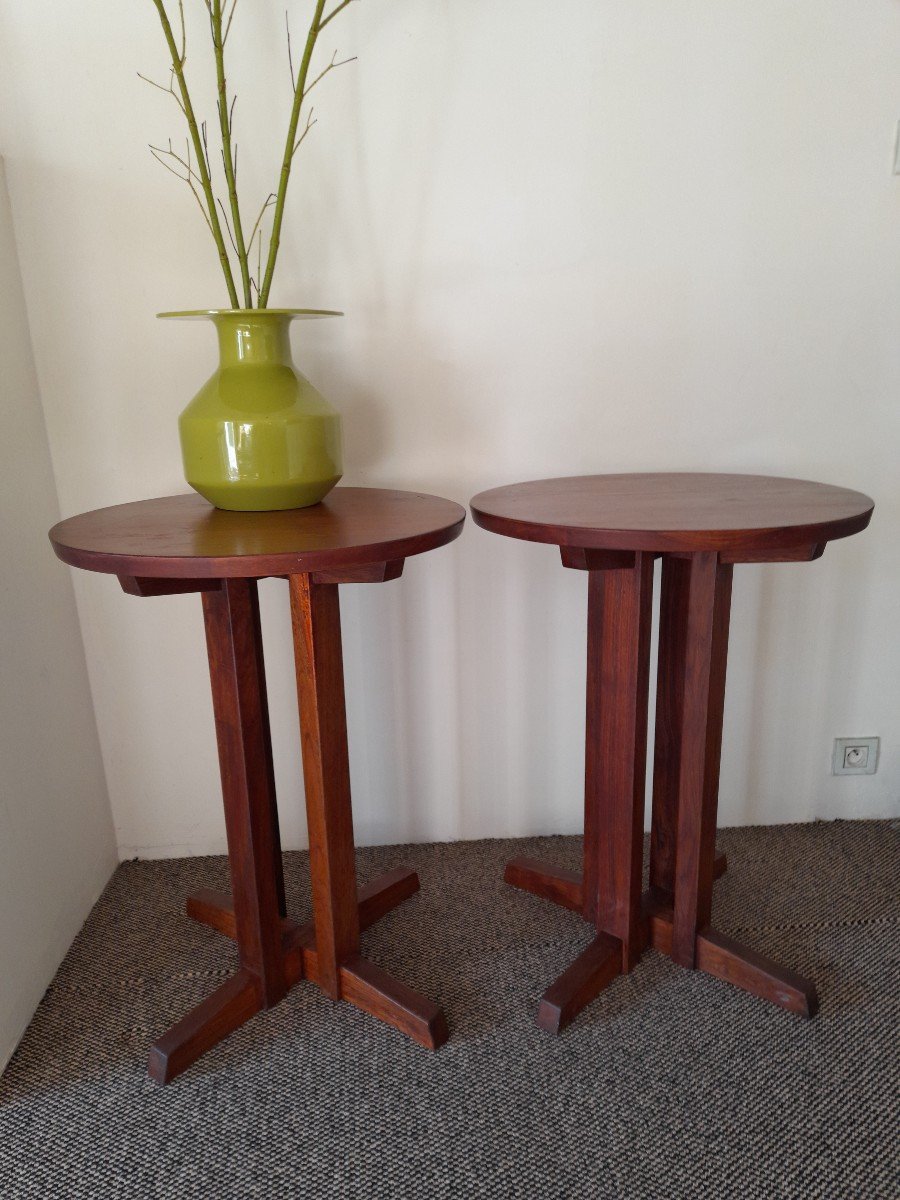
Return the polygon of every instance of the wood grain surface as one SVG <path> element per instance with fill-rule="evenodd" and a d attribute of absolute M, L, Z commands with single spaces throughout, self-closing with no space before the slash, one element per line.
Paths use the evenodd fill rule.
<path fill-rule="evenodd" d="M 482 492 L 470 502 L 475 522 L 488 530 L 511 537 L 585 549 L 639 550 L 659 552 L 713 550 L 758 553 L 802 546 L 817 547 L 830 540 L 861 531 L 869 522 L 875 502 L 862 493 L 815 482 L 766 476 L 690 473 L 644 473 L 571 477 L 519 483 Z"/>
<path fill-rule="evenodd" d="M 218 510 L 194 493 L 125 504 L 81 514 L 58 523 L 49 533 L 56 554 L 65 562 L 84 569 L 140 578 L 248 578 L 305 573 L 345 566 L 393 562 L 443 545 L 460 535 L 466 510 L 452 501 L 430 495 L 386 489 L 338 487 L 320 504 L 297 510 L 246 513 Z"/>

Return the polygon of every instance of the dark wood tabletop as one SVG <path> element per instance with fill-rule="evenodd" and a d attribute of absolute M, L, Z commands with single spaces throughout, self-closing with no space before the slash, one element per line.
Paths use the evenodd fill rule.
<path fill-rule="evenodd" d="M 49 533 L 57 557 L 73 566 L 94 571 L 149 578 L 258 578 L 398 560 L 439 547 L 459 536 L 466 510 L 452 501 L 430 495 L 389 489 L 338 487 L 320 504 L 301 509 L 270 512 L 238 512 L 218 510 L 194 493 L 136 502 L 96 510 L 59 522 Z"/>
<path fill-rule="evenodd" d="M 691 473 L 639 473 L 568 477 L 519 483 L 482 492 L 470 502 L 475 522 L 490 531 L 517 538 L 560 545 L 602 549 L 656 551 L 747 550 L 764 551 L 804 544 L 820 544 L 855 533 L 867 527 L 874 507 L 873 499 L 859 492 L 806 480 L 752 475 Z"/>

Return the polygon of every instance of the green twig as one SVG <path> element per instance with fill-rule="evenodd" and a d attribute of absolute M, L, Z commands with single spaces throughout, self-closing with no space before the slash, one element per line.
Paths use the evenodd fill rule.
<path fill-rule="evenodd" d="M 229 100 L 224 51 L 239 0 L 202 0 L 209 17 L 215 62 L 222 163 L 227 189 L 228 207 L 215 195 L 206 124 L 197 122 L 185 77 L 186 43 L 184 0 L 177 0 L 181 37 L 177 40 L 163 0 L 153 0 L 164 32 L 172 64 L 168 88 L 142 75 L 146 82 L 174 97 L 186 121 L 189 133 L 185 158 L 171 148 L 151 147 L 153 156 L 189 186 L 213 236 L 233 309 L 241 306 L 225 234 L 237 257 L 244 307 L 253 308 L 254 291 L 258 308 L 267 307 L 279 247 L 287 192 L 294 155 L 316 122 L 310 107 L 302 132 L 297 135 L 304 103 L 314 87 L 331 71 L 354 59 L 336 60 L 336 53 L 322 71 L 308 83 L 310 67 L 319 34 L 352 0 L 338 0 L 331 12 L 325 16 L 326 0 L 317 0 L 299 68 L 295 77 L 289 26 L 287 35 L 293 97 L 277 191 L 266 199 L 252 228 L 249 240 L 245 239 L 237 188 L 237 147 L 233 140 L 234 95 Z M 264 274 L 262 270 L 263 219 L 268 208 L 275 205 Z M 249 270 L 254 240 L 257 244 L 257 271 L 254 278 Z M 192 160 L 191 146 L 197 165 Z"/>
<path fill-rule="evenodd" d="M 341 11 L 354 1 L 352 0 L 342 0 L 331 13 L 320 22 L 319 27 L 319 31 L 325 28 L 338 14 Z"/>
<path fill-rule="evenodd" d="M 244 297 L 244 307 L 252 308 L 252 299 L 248 258 L 244 237 L 237 192 L 235 169 L 235 158 L 232 146 L 232 124 L 233 104 L 229 107 L 225 69 L 222 0 L 212 0 L 210 15 L 217 78 L 218 106 L 222 144 L 222 156 L 231 213 L 232 240 L 239 266 Z"/>
<path fill-rule="evenodd" d="M 297 132 L 303 102 L 313 86 L 331 70 L 343 64 L 333 60 L 307 88 L 310 64 L 319 34 L 324 27 L 353 0 L 341 0 L 328 16 L 323 16 L 326 0 L 316 0 L 315 9 L 308 33 L 303 55 L 295 81 L 293 79 L 293 66 L 291 62 L 292 81 L 294 85 L 294 95 L 285 144 L 279 182 L 276 195 L 266 268 L 259 295 L 259 307 L 263 308 L 267 306 L 276 261 L 280 245 L 280 238 L 286 198 L 293 159 L 299 146 L 314 124 L 310 112 L 304 132 L 298 137 Z"/>
<path fill-rule="evenodd" d="M 275 264 L 280 244 L 280 235 L 292 162 L 296 146 L 297 130 L 310 63 L 318 36 L 326 0 L 316 0 L 316 5 L 294 89 L 294 95 L 276 197 L 266 268 L 259 299 L 259 307 L 267 307 Z"/>
<path fill-rule="evenodd" d="M 181 105 L 186 119 L 197 162 L 197 174 L 206 204 L 206 210 L 233 309 L 239 307 L 239 300 L 229 257 L 217 211 L 210 173 L 208 160 L 190 97 L 184 71 L 186 42 L 183 9 L 183 0 L 179 0 L 182 30 L 182 46 L 179 50 L 163 0 L 152 0 L 157 10 L 171 58 L 173 72 L 178 84 Z"/>

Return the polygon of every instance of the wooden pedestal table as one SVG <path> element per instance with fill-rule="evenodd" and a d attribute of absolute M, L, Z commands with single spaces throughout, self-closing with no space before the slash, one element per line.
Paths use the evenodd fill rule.
<path fill-rule="evenodd" d="M 471 501 L 475 522 L 496 534 L 559 545 L 564 566 L 588 572 L 588 649 L 584 863 L 581 875 L 520 857 L 507 864 L 506 881 L 580 913 L 596 928 L 593 942 L 543 995 L 537 1018 L 543 1029 L 558 1032 L 617 975 L 630 970 L 648 942 L 685 967 L 702 969 L 789 1010 L 811 1016 L 818 1006 L 813 984 L 717 932 L 710 924 L 714 878 L 726 865 L 715 853 L 716 814 L 733 564 L 803 561 L 819 558 L 828 541 L 861 531 L 868 524 L 874 503 L 861 493 L 805 481 L 752 476 L 700 474 L 638 474 L 567 478 L 529 482 L 484 492 Z M 642 896 L 642 855 L 653 559 L 662 558 L 662 576 L 649 891 Z"/>
<path fill-rule="evenodd" d="M 224 801 L 232 893 L 201 892 L 188 899 L 187 913 L 237 941 L 240 966 L 232 977 L 152 1046 L 148 1070 L 155 1080 L 166 1083 L 259 1010 L 275 1005 L 300 978 L 310 979 L 335 1000 L 344 999 L 401 1030 L 426 1047 L 436 1048 L 448 1037 L 444 1015 L 438 1007 L 360 955 L 360 932 L 415 892 L 420 885 L 415 871 L 397 870 L 356 891 L 338 590 L 340 584 L 379 582 L 399 577 L 405 558 L 446 544 L 459 535 L 466 515 L 459 505 L 437 497 L 378 489 L 338 488 L 322 503 L 306 509 L 261 514 L 218 511 L 196 495 L 183 495 L 101 509 L 59 523 L 49 534 L 57 555 L 73 566 L 117 575 L 126 593 L 146 597 L 198 591 L 202 598 Z M 286 915 L 257 589 L 259 577 L 284 576 L 289 582 L 297 676 L 312 880 L 313 922 L 300 926 Z"/>

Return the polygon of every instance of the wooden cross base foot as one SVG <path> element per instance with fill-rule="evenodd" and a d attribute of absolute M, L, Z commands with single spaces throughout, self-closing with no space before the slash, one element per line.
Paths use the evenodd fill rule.
<path fill-rule="evenodd" d="M 788 1011 L 810 1018 L 818 1012 L 819 1002 L 814 983 L 709 927 L 697 931 L 694 950 L 694 962 L 681 964 L 701 970 Z M 673 958 L 673 913 L 670 902 L 651 891 L 644 894 L 643 905 L 648 922 L 648 939 L 651 946 Z"/>
<path fill-rule="evenodd" d="M 265 1007 L 259 978 L 243 967 L 192 1010 L 151 1046 L 148 1062 L 148 1073 L 154 1081 L 163 1084 L 168 1083 L 194 1063 L 198 1058 Z"/>
<path fill-rule="evenodd" d="M 623 972 L 622 944 L 619 939 L 600 932 L 589 945 L 543 994 L 536 1018 L 537 1025 L 549 1033 L 557 1034 L 618 975 Z"/>
<path fill-rule="evenodd" d="M 537 1026 L 556 1035 L 618 975 L 628 970 L 622 941 L 613 935 L 600 931 L 591 943 L 545 992 L 540 1002 L 536 1019 Z M 583 877 L 579 872 L 554 866 L 529 857 L 518 857 L 508 862 L 504 875 L 505 882 L 585 916 Z M 720 877 L 728 867 L 725 854 L 717 854 L 714 866 L 715 878 Z"/>
<path fill-rule="evenodd" d="M 204 1053 L 260 1011 L 278 1002 L 303 977 L 321 985 L 313 922 L 301 924 L 282 917 L 282 986 L 267 1000 L 259 977 L 243 967 L 152 1045 L 149 1058 L 149 1074 L 156 1082 L 166 1083 L 186 1069 Z M 356 953 L 339 964 L 339 997 L 403 1032 L 428 1049 L 436 1049 L 449 1038 L 444 1012 L 431 1001 Z M 381 876 L 358 891 L 359 928 L 365 930 L 420 889 L 416 871 L 400 868 Z M 237 935 L 232 897 L 228 893 L 204 889 L 187 898 L 187 915 L 234 940 Z"/>
<path fill-rule="evenodd" d="M 582 873 L 546 863 L 541 860 L 523 856 L 510 860 L 505 868 L 504 881 L 510 885 L 539 896 L 571 910 L 581 912 L 583 908 L 583 894 Z M 720 878 L 727 871 L 727 855 L 722 851 L 714 858 L 714 879 Z"/>
<path fill-rule="evenodd" d="M 382 875 L 357 891 L 360 931 L 368 928 L 419 890 L 421 886 L 416 871 L 406 868 L 398 868 Z M 231 939 L 236 939 L 236 925 L 232 898 L 229 893 L 208 889 L 201 889 L 187 898 L 186 905 L 187 915 L 199 923 L 209 925 Z M 286 917 L 282 917 L 282 931 L 288 932 L 301 928 L 313 929 L 313 923 L 302 926 Z"/>

